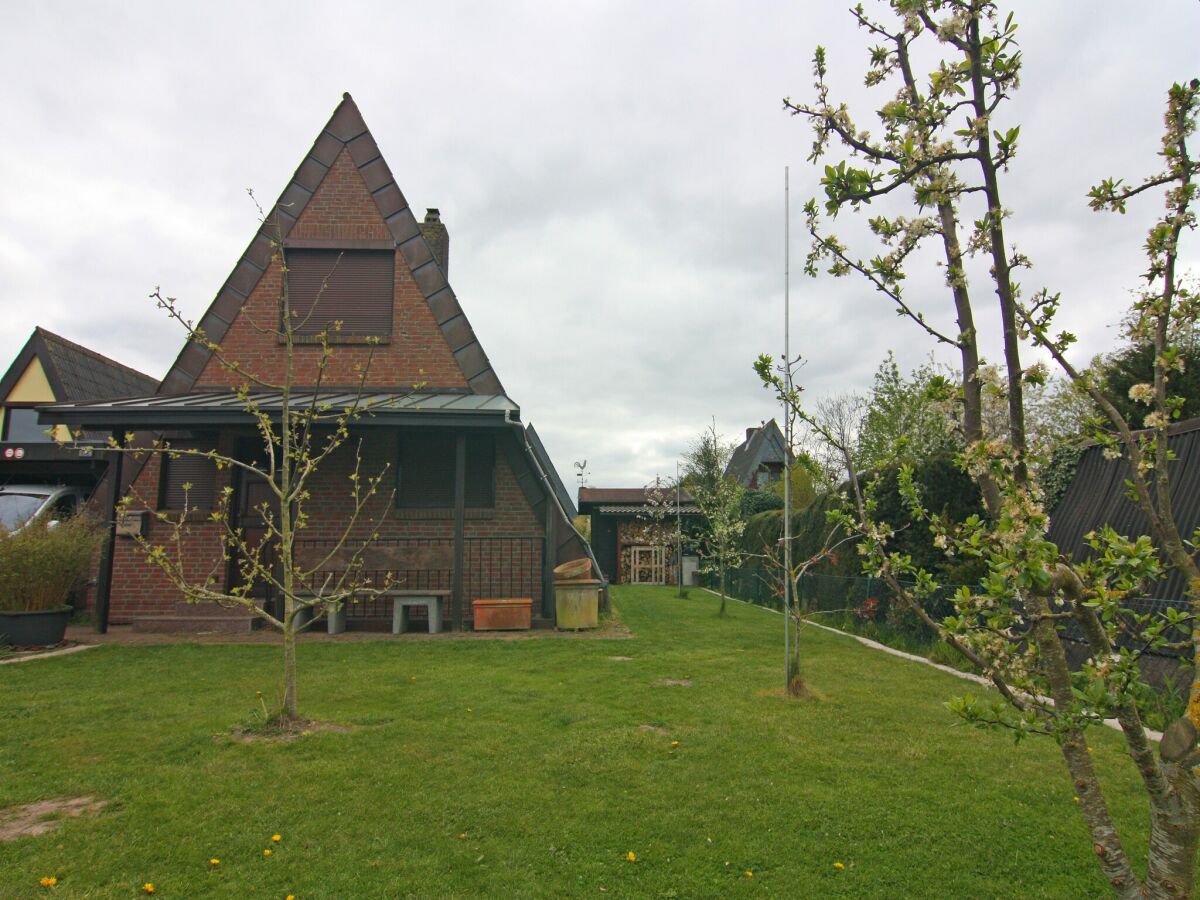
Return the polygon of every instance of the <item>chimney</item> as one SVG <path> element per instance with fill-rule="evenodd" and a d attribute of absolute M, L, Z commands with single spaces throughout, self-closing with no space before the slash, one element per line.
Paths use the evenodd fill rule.
<path fill-rule="evenodd" d="M 419 224 L 420 230 L 436 261 L 440 266 L 444 274 L 448 275 L 448 232 L 440 217 L 440 212 L 438 208 L 427 208 L 424 221 Z"/>

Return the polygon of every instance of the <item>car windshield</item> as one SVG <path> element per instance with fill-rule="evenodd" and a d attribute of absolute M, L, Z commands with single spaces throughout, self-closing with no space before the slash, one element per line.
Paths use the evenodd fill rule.
<path fill-rule="evenodd" d="M 7 531 L 13 531 L 21 527 L 30 520 L 47 499 L 45 495 L 20 494 L 16 493 L 0 493 L 0 530 Z"/>

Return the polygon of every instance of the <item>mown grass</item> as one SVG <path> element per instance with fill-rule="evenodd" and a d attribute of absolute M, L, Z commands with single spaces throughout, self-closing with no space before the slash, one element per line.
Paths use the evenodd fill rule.
<path fill-rule="evenodd" d="M 98 818 L 68 821 L 56 833 L 0 845 L 0 897 L 38 896 L 40 876 L 58 877 L 53 893 L 68 897 L 134 897 L 143 882 L 154 882 L 157 897 L 255 897 L 530 896 L 1082 897 L 1106 895 L 1055 746 L 1046 740 L 1022 743 L 959 726 L 941 704 L 969 686 L 942 673 L 869 650 L 847 638 L 810 629 L 804 637 L 804 667 L 814 697 L 800 703 L 781 696 L 783 660 L 780 616 L 733 602 L 725 619 L 715 617 L 717 601 L 701 591 L 679 601 L 670 589 L 630 588 L 614 590 L 615 606 L 636 637 L 627 640 L 409 641 L 300 645 L 301 707 L 308 716 L 354 726 L 281 744 L 234 742 L 228 729 L 250 718 L 258 690 L 275 691 L 279 653 L 270 645 L 115 647 L 0 668 L 0 807 L 60 796 L 95 795 L 111 802 Z M 1140 833 L 1145 810 L 1115 734 L 1094 735 L 1096 763 L 1118 785 L 1110 799 L 1135 859 L 1145 855 Z M 275 832 L 284 839 L 264 857 Z"/>

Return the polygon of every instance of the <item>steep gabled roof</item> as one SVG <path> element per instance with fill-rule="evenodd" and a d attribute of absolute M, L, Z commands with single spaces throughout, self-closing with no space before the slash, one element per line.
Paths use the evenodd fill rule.
<path fill-rule="evenodd" d="M 556 495 L 566 515 L 572 519 L 579 514 L 573 501 L 532 423 L 525 428 L 528 445 L 537 458 L 539 464 L 549 479 L 549 485 Z"/>
<path fill-rule="evenodd" d="M 417 222 L 352 97 L 347 92 L 259 229 L 199 324 L 210 339 L 219 343 L 271 262 L 271 240 L 279 233 L 285 240 L 344 147 L 349 153 L 396 245 L 411 269 L 416 283 L 473 393 L 504 394 L 503 388 Z M 182 350 L 158 389 L 161 394 L 185 393 L 193 389 L 212 353 L 191 341 Z"/>
<path fill-rule="evenodd" d="M 748 429 L 746 440 L 734 450 L 724 474 L 736 476 L 743 484 L 748 485 L 760 465 L 764 463 L 786 464 L 787 452 L 784 438 L 775 420 L 771 419 L 759 427 Z"/>
<path fill-rule="evenodd" d="M 96 352 L 66 339 L 38 326 L 0 381 L 0 399 L 8 395 L 35 357 L 39 360 L 57 400 L 61 402 L 78 402 L 125 397 L 153 392 L 159 384 L 157 380 Z"/>

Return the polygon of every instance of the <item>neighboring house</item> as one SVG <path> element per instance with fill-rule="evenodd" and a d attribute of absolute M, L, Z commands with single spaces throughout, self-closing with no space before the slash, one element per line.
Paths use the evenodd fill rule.
<path fill-rule="evenodd" d="M 55 442 L 70 437 L 63 423 L 40 424 L 37 408 L 50 402 L 79 402 L 142 395 L 156 390 L 158 380 L 37 326 L 0 381 L 0 484 L 67 484 L 91 491 L 102 476 L 108 460 L 90 448 L 68 450 Z M 108 432 L 93 437 L 100 443 Z"/>
<path fill-rule="evenodd" d="M 579 513 L 591 518 L 591 542 L 597 563 L 604 577 L 612 583 L 672 584 L 676 582 L 674 551 L 676 526 L 675 492 L 668 489 L 655 496 L 654 488 L 596 488 L 580 487 L 579 492 Z M 691 496 L 684 490 L 680 495 L 679 513 L 689 524 L 701 515 Z"/>
<path fill-rule="evenodd" d="M 773 482 L 781 480 L 786 469 L 789 456 L 784 437 L 775 420 L 771 419 L 760 426 L 747 428 L 744 442 L 735 449 L 727 466 L 725 474 L 735 476 L 748 490 L 760 489 Z"/>
<path fill-rule="evenodd" d="M 1064 554 L 1078 561 L 1085 560 L 1090 551 L 1086 543 L 1086 535 L 1107 525 L 1128 539 L 1151 534 L 1150 524 L 1138 505 L 1126 496 L 1129 468 L 1125 457 L 1107 458 L 1101 445 L 1093 445 L 1083 449 L 1072 480 L 1052 511 L 1048 536 Z M 1187 541 L 1200 525 L 1200 417 L 1174 424 L 1169 429 L 1168 445 L 1175 458 L 1169 463 L 1172 507 L 1180 533 Z M 1183 601 L 1186 591 L 1186 581 L 1183 575 L 1172 569 L 1170 575 L 1155 587 L 1155 598 L 1174 601 Z"/>
<path fill-rule="evenodd" d="M 296 548 L 308 558 L 328 552 L 345 527 L 347 484 L 361 439 L 362 473 L 387 472 L 383 491 L 367 512 L 384 523 L 364 556 L 369 570 L 394 572 L 405 588 L 449 590 L 448 622 L 459 629 L 470 622 L 475 598 L 531 597 L 536 624 L 554 622 L 553 566 L 591 553 L 571 524 L 570 500 L 533 429 L 522 424 L 518 405 L 509 398 L 447 281 L 448 235 L 436 209 L 417 222 L 351 96 L 345 95 L 199 324 L 228 357 L 269 378 L 280 380 L 287 360 L 278 335 L 259 326 L 278 322 L 281 272 L 270 246 L 276 223 L 283 239 L 293 306 L 313 310 L 295 351 L 296 387 L 314 387 L 319 346 L 304 340 L 336 319 L 344 322 L 322 383 L 322 396 L 340 404 L 352 395 L 371 350 L 367 337 L 378 337 L 363 386 L 371 412 L 352 426 L 350 439 L 315 475 L 308 509 L 311 520 Z M 249 460 L 263 451 L 252 420 L 230 389 L 239 382 L 202 345 L 187 342 L 156 393 L 120 401 L 60 405 L 44 410 L 43 418 L 107 432 L 155 431 L 180 446 L 211 448 Z M 97 603 L 101 627 L 110 620 L 156 630 L 250 627 L 248 616 L 236 610 L 219 622 L 215 611 L 188 607 L 129 537 L 117 537 L 100 585 L 111 585 Z M 179 509 L 185 482 L 191 484 L 189 503 L 211 508 L 223 488 L 232 487 L 236 525 L 249 531 L 263 527 L 258 511 L 266 486 L 200 458 L 152 456 L 139 462 L 126 454 L 121 482 L 147 509 Z M 235 561 L 221 562 L 220 525 L 200 518 L 191 524 L 187 552 L 193 578 L 219 567 L 225 587 L 236 583 Z M 389 620 L 390 600 L 377 598 L 347 607 L 351 619 Z M 166 538 L 166 529 L 145 515 L 145 532 L 151 542 Z M 257 395 L 263 409 L 279 408 L 279 394 L 265 391 Z M 264 584 L 251 588 L 264 604 L 279 603 Z M 364 521 L 351 541 L 366 541 L 370 528 Z"/>

